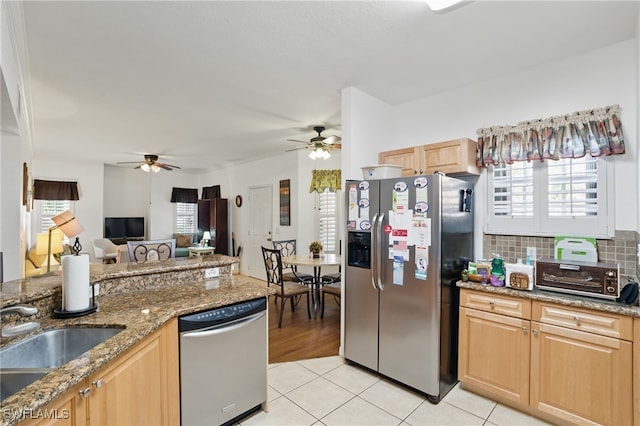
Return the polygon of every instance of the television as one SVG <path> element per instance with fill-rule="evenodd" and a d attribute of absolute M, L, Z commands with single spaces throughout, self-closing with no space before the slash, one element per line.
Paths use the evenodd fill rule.
<path fill-rule="evenodd" d="M 104 233 L 104 237 L 111 239 L 134 238 L 143 238 L 145 233 L 144 217 L 106 217 L 105 220 Z"/>

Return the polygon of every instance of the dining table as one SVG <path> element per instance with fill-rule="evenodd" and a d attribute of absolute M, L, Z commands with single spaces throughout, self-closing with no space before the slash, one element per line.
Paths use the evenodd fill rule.
<path fill-rule="evenodd" d="M 283 266 L 292 265 L 313 268 L 313 279 L 309 282 L 305 282 L 305 284 L 309 285 L 312 297 L 314 318 L 316 318 L 318 312 L 321 308 L 321 304 L 320 289 L 323 284 L 321 274 L 322 274 L 321 269 L 324 266 L 340 266 L 341 262 L 341 256 L 336 254 L 322 254 L 318 257 L 313 257 L 309 255 L 296 254 L 298 255 L 287 256 L 282 258 Z"/>

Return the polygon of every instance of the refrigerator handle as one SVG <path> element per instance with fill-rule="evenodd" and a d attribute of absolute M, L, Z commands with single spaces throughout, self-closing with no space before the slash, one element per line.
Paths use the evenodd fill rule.
<path fill-rule="evenodd" d="M 371 259 L 370 258 L 371 264 L 371 281 L 373 288 L 377 290 L 376 280 L 377 272 L 376 274 L 377 254 L 375 248 L 377 244 L 377 237 L 378 235 L 376 230 L 378 215 L 378 213 L 375 213 L 372 222 L 371 239 L 372 237 L 370 253 Z"/>
<path fill-rule="evenodd" d="M 382 243 L 383 222 L 385 217 L 384 213 L 381 213 L 378 218 L 378 222 L 376 232 L 376 243 L 375 247 L 377 272 L 376 276 L 377 282 L 377 286 L 381 291 L 385 289 L 382 283 L 382 270 L 383 272 L 382 263 L 383 256 Z"/>
<path fill-rule="evenodd" d="M 461 188 L 460 193 L 459 212 L 471 212 L 471 207 L 473 189 L 469 189 L 463 190 Z"/>

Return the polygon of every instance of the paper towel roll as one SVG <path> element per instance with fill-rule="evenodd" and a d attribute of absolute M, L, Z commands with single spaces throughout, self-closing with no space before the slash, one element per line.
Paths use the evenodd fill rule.
<path fill-rule="evenodd" d="M 89 308 L 88 288 L 89 286 L 89 256 L 86 254 L 68 255 L 62 256 L 62 309 L 66 311 L 80 311 Z"/>

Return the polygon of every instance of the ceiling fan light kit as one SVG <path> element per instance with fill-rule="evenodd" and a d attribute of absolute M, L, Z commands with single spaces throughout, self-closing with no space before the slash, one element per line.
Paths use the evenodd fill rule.
<path fill-rule="evenodd" d="M 152 154 L 144 154 L 144 162 L 133 168 L 136 169 L 140 169 L 145 172 L 149 173 L 152 171 L 155 173 L 159 172 L 162 169 L 169 171 L 176 169 L 180 169 L 179 166 L 158 162 L 158 155 Z M 134 164 L 140 162 L 119 162 L 116 164 Z"/>
<path fill-rule="evenodd" d="M 339 149 L 341 144 L 335 143 L 341 141 L 340 136 L 333 136 L 325 137 L 320 134 L 326 129 L 322 126 L 315 126 L 314 129 L 318 134 L 307 142 L 293 139 L 286 139 L 289 141 L 303 143 L 307 146 L 300 148 L 295 148 L 286 151 L 290 151 L 302 149 L 310 149 L 309 158 L 314 159 L 327 159 L 331 157 L 330 149 Z"/>

